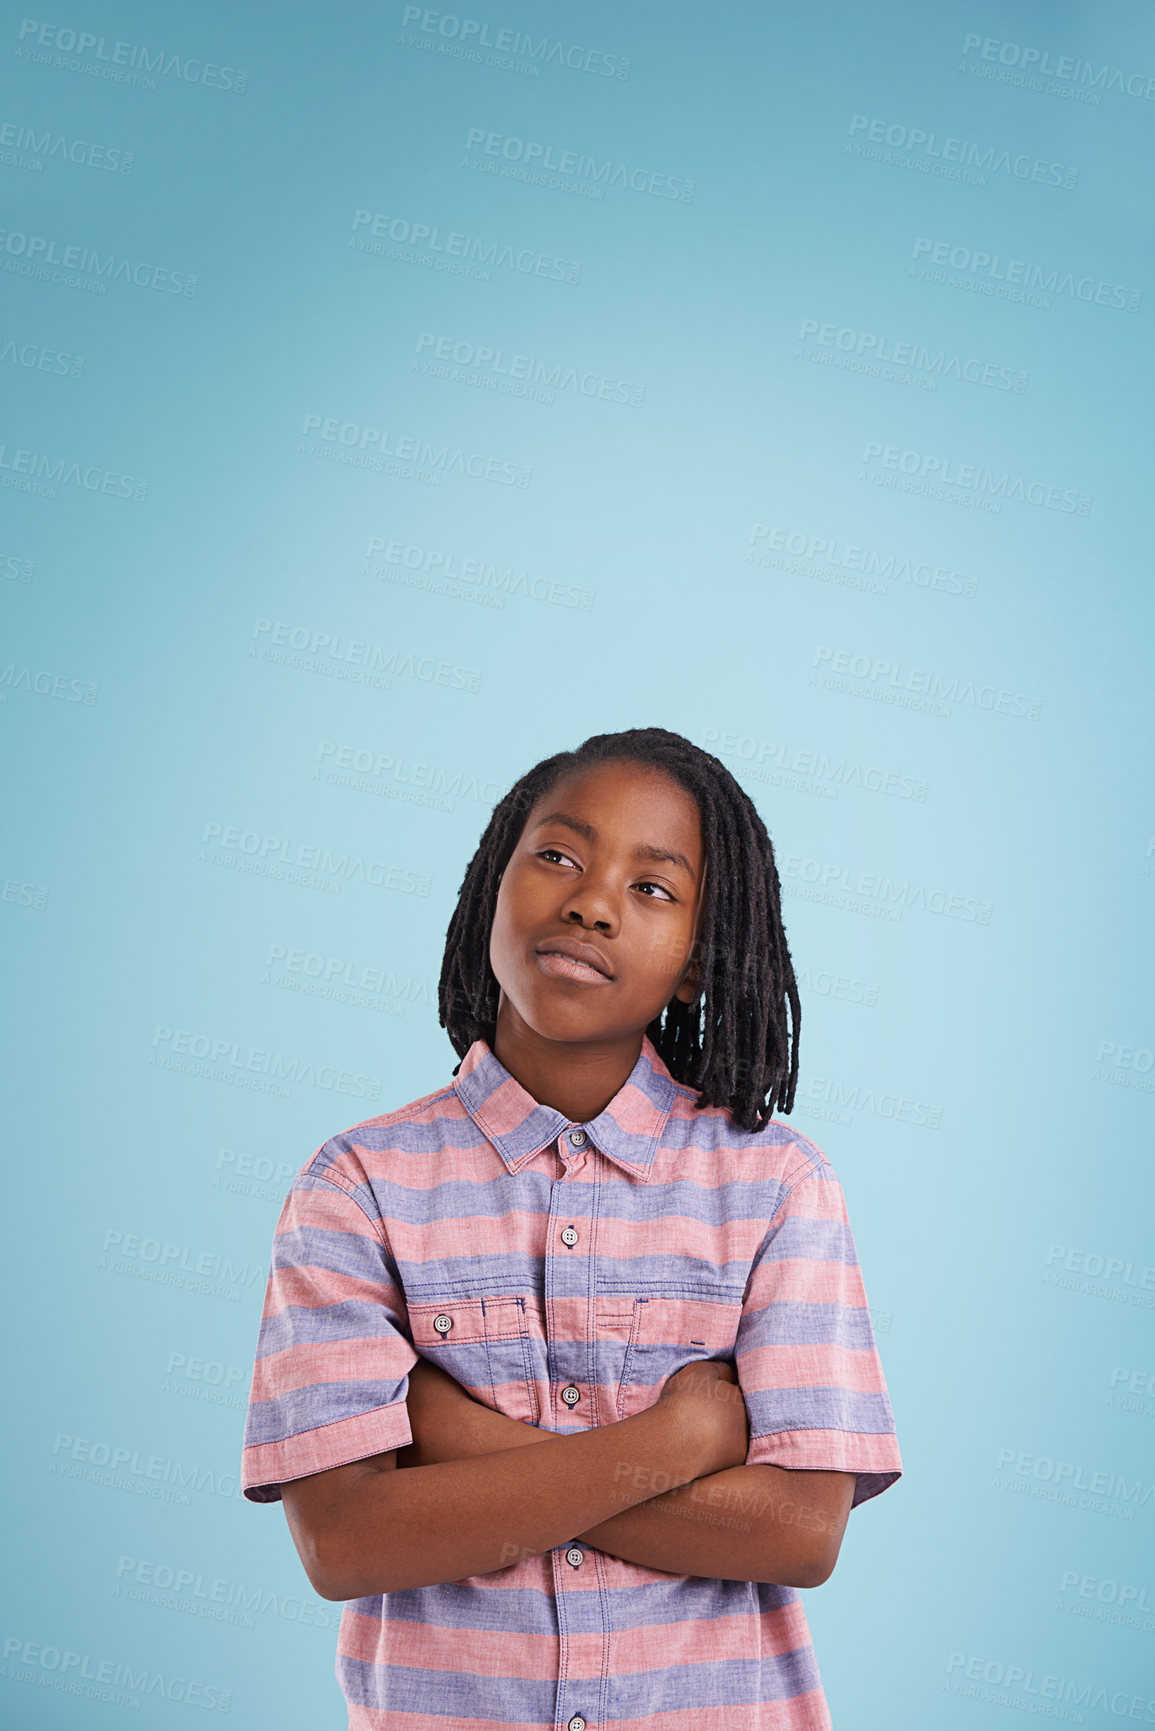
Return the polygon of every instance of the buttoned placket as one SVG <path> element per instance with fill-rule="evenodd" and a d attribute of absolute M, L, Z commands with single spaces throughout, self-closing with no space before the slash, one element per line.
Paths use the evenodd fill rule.
<path fill-rule="evenodd" d="M 596 1199 L 574 1208 L 572 1179 L 579 1173 L 585 1178 L 593 1162 L 594 1182 L 588 1189 L 596 1194 L 601 1157 L 583 1126 L 572 1126 L 561 1134 L 556 1145 L 561 1171 L 552 1186 L 545 1255 L 544 1285 L 551 1423 L 584 1418 L 587 1427 L 595 1418 L 591 1408 L 594 1302 L 593 1222 L 596 1218 Z M 604 1713 L 604 1702 L 594 1698 L 599 1686 L 592 1677 L 570 1682 L 572 1635 L 594 1633 L 589 1610 L 595 1607 L 603 1645 L 601 1676 L 608 1675 L 608 1637 L 602 1593 L 589 1591 L 588 1571 L 597 1568 L 597 1558 L 576 1542 L 554 1548 L 551 1557 L 559 1642 L 555 1731 L 595 1731 Z M 555 1345 L 554 1304 L 560 1298 L 574 1299 L 583 1298 L 584 1328 L 580 1346 L 567 1342 L 564 1363 Z M 570 1598 L 575 1592 L 582 1597 L 571 1609 Z"/>

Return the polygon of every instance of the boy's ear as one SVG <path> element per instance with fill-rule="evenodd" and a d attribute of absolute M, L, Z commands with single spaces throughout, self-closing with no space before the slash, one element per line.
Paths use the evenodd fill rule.
<path fill-rule="evenodd" d="M 681 981 L 673 994 L 674 998 L 688 1005 L 694 1002 L 699 993 L 701 982 L 701 966 L 696 952 L 688 965 Z"/>

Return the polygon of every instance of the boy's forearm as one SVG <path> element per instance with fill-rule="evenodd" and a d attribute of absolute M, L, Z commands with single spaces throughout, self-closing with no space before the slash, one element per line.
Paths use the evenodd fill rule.
<path fill-rule="evenodd" d="M 788 1470 L 768 1465 L 737 1466 L 699 1479 L 623 1511 L 580 1535 L 588 1544 L 624 1560 L 667 1573 L 802 1587 L 817 1586 L 829 1577 L 837 1557 L 854 1487 L 852 1475 Z"/>
<path fill-rule="evenodd" d="M 436 1584 L 490 1572 L 568 1542 L 576 1532 L 604 1521 L 622 1506 L 653 1496 L 667 1474 L 679 1484 L 690 1481 L 716 1459 L 716 1449 L 668 1408 L 654 1408 L 618 1426 L 562 1436 L 531 1430 L 529 1448 L 499 1448 L 496 1452 L 395 1472 L 391 1456 L 283 1485 L 282 1492 L 294 1538 L 314 1586 L 324 1598 L 346 1599 Z M 639 1476 L 634 1462 L 646 1463 Z"/>
<path fill-rule="evenodd" d="M 733 1467 L 668 1491 L 660 1478 L 655 1486 L 644 1463 L 632 1464 L 622 1457 L 617 1487 L 623 1501 L 611 1517 L 573 1536 L 625 1561 L 675 1574 L 811 1587 L 828 1578 L 841 1542 L 853 1482 L 849 1475 L 793 1471 L 766 1465 Z M 421 1409 L 414 1413 L 415 1448 L 400 1453 L 397 1463 L 461 1459 L 534 1444 L 548 1434 L 485 1407 L 454 1385 L 430 1379 L 420 1390 Z M 641 1480 L 632 1490 L 649 1490 L 651 1499 L 626 1508 L 626 1491 L 635 1475 Z M 830 1482 L 849 1478 L 849 1488 Z"/>

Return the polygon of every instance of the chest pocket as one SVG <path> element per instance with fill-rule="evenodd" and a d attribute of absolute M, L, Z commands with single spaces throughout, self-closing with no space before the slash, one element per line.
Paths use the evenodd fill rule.
<path fill-rule="evenodd" d="M 625 1419 L 655 1404 L 668 1378 L 694 1361 L 732 1357 L 742 1310 L 741 1303 L 702 1298 L 652 1297 L 634 1299 L 629 1336 L 623 1360 L 615 1417 Z"/>
<path fill-rule="evenodd" d="M 541 1333 L 541 1318 L 535 1301 L 519 1295 L 464 1299 L 453 1297 L 442 1303 L 431 1302 L 409 1303 L 408 1310 L 414 1345 L 421 1356 L 440 1367 L 478 1400 L 509 1417 L 536 1424 L 539 1418 L 537 1391 L 532 1372 L 531 1330 Z"/>

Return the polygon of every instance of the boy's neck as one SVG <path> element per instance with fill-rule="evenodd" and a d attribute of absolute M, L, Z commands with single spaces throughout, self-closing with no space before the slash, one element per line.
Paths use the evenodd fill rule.
<path fill-rule="evenodd" d="M 504 1068 L 537 1102 L 561 1112 L 571 1123 L 589 1123 L 600 1114 L 629 1079 L 641 1050 L 642 1030 L 597 1043 L 550 1041 L 537 1034 L 502 1000 L 492 1049 Z"/>

